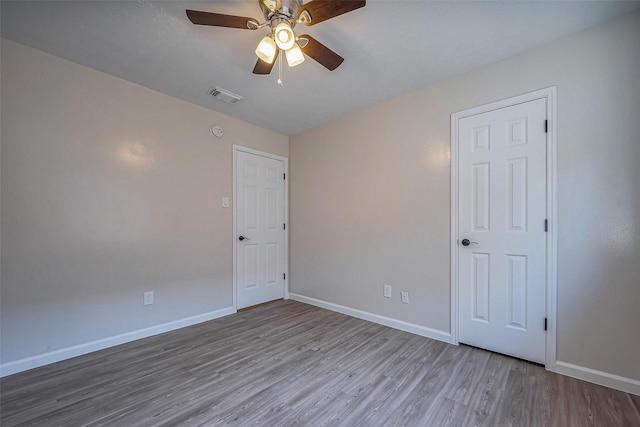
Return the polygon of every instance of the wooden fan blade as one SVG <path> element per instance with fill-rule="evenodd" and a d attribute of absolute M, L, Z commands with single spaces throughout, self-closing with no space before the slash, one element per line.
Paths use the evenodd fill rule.
<path fill-rule="evenodd" d="M 260 59 L 258 59 L 255 66 L 253 70 L 253 74 L 268 75 L 271 71 L 276 61 L 277 61 L 280 50 L 281 49 L 277 49 L 276 54 L 272 63 L 270 64 Z"/>
<path fill-rule="evenodd" d="M 302 5 L 298 12 L 298 17 L 303 11 L 307 11 L 311 17 L 311 21 L 307 22 L 303 21 L 302 23 L 308 26 L 314 25 L 318 23 L 365 6 L 366 4 L 366 0 L 314 0 Z"/>
<path fill-rule="evenodd" d="M 259 24 L 259 22 L 253 18 L 207 12 L 202 11 L 186 10 L 186 13 L 189 19 L 193 24 L 202 25 L 234 28 L 247 29 L 256 29 Z M 252 22 L 255 24 L 256 28 L 249 28 L 246 22 Z"/>
<path fill-rule="evenodd" d="M 335 70 L 344 60 L 341 56 L 334 52 L 330 49 L 310 36 L 305 34 L 298 37 L 303 38 L 308 40 L 308 42 L 304 48 L 301 48 L 302 52 L 310 57 L 331 71 Z"/>

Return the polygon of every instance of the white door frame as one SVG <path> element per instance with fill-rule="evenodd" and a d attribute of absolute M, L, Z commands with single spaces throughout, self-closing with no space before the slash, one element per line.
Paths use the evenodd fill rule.
<path fill-rule="evenodd" d="M 233 198 L 232 202 L 233 210 L 233 271 L 233 308 L 237 311 L 237 234 L 236 208 L 237 192 L 237 184 L 236 180 L 237 166 L 237 154 L 239 151 L 272 159 L 282 161 L 284 173 L 287 178 L 284 181 L 284 221 L 287 226 L 284 230 L 284 262 L 283 270 L 285 274 L 284 285 L 284 300 L 289 299 L 288 255 L 288 234 L 289 230 L 288 213 L 288 158 L 234 144 L 233 147 Z"/>
<path fill-rule="evenodd" d="M 557 257 L 556 251 L 557 243 L 557 178 L 556 174 L 557 104 L 557 88 L 554 86 L 455 113 L 451 115 L 451 321 L 452 343 L 458 345 L 459 327 L 458 317 L 459 293 L 458 262 L 459 262 L 458 227 L 459 215 L 458 208 L 459 184 L 458 180 L 459 142 L 458 128 L 460 120 L 467 117 L 539 99 L 545 99 L 548 124 L 546 162 L 546 212 L 548 223 L 546 247 L 546 311 L 547 325 L 545 359 L 545 368 L 554 370 L 556 362 L 556 317 L 557 281 L 556 269 Z"/>

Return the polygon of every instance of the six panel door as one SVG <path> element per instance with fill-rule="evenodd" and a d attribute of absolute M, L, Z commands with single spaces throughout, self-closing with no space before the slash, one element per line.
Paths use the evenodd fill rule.
<path fill-rule="evenodd" d="M 236 162 L 236 240 L 236 296 L 237 308 L 242 308 L 270 301 L 284 297 L 284 194 L 284 165 L 283 161 L 241 151 L 237 151 Z"/>
<path fill-rule="evenodd" d="M 546 275 L 546 135 L 545 130 L 546 106 L 544 98 L 464 118 L 459 120 L 459 156 L 458 160 L 459 182 L 458 219 L 459 341 L 468 344 L 540 363 L 545 362 L 545 334 L 544 330 Z"/>

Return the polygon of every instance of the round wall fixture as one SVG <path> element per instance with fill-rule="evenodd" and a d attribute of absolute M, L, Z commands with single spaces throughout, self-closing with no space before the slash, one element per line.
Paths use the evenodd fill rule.
<path fill-rule="evenodd" d="M 213 137 L 222 137 L 224 133 L 222 127 L 218 125 L 213 125 L 215 126 L 211 126 L 210 131 Z"/>

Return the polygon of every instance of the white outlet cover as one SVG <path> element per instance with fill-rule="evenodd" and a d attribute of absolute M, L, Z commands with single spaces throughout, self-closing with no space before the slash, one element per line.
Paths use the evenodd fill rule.
<path fill-rule="evenodd" d="M 403 304 L 408 304 L 409 302 L 409 296 L 408 292 L 401 292 L 401 299 Z"/>
<path fill-rule="evenodd" d="M 148 291 L 143 293 L 143 304 L 146 305 L 152 305 L 154 302 L 154 295 L 153 291 Z"/>
<path fill-rule="evenodd" d="M 392 294 L 391 286 L 389 285 L 384 285 L 383 290 L 383 296 L 387 298 L 391 298 Z"/>

